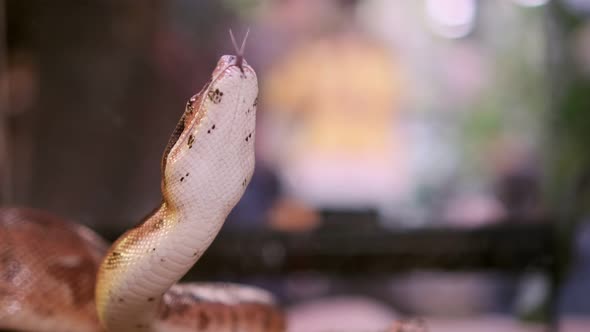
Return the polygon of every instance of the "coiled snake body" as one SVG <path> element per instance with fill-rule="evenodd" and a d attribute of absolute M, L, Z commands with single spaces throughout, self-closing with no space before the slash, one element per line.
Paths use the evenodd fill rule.
<path fill-rule="evenodd" d="M 79 332 L 94 331 L 199 331 L 251 331 L 270 332 L 284 330 L 284 322 L 270 295 L 264 291 L 250 287 L 224 284 L 175 284 L 193 266 L 214 239 L 228 214 L 242 195 L 253 173 L 255 116 L 258 91 L 256 73 L 242 58 L 243 45 L 237 56 L 222 56 L 213 72 L 210 82 L 188 102 L 184 113 L 166 148 L 162 161 L 162 204 L 141 223 L 121 236 L 107 251 L 105 243 L 89 229 L 64 221 L 40 211 L 13 208 L 0 210 L 0 328 L 24 331 Z"/>

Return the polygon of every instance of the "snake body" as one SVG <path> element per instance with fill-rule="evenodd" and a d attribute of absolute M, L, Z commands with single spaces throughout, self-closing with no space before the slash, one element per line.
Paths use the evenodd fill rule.
<path fill-rule="evenodd" d="M 199 93 L 191 98 L 167 146 L 162 159 L 162 204 L 139 224 L 125 233 L 107 250 L 104 241 L 87 228 L 60 220 L 43 212 L 13 208 L 0 210 L 0 327 L 25 331 L 151 331 L 199 331 L 248 331 L 271 332 L 284 330 L 284 320 L 269 294 L 256 288 L 227 284 L 177 284 L 178 280 L 195 264 L 216 236 L 228 214 L 240 198 L 249 182 L 254 168 L 254 143 L 255 119 L 258 89 L 256 73 L 242 57 L 240 51 L 237 56 L 227 55 L 221 57 L 209 81 Z"/>

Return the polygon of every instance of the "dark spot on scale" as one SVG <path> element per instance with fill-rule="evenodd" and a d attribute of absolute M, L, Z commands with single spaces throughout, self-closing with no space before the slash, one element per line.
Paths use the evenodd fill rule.
<path fill-rule="evenodd" d="M 193 144 L 195 140 L 194 136 L 192 135 L 194 134 L 190 134 L 188 138 L 187 145 L 190 147 L 188 148 L 192 148 Z"/>
<path fill-rule="evenodd" d="M 111 270 L 116 268 L 121 256 L 121 253 L 117 252 L 112 252 L 107 259 L 106 264 L 106 269 Z"/>
<path fill-rule="evenodd" d="M 187 177 L 191 174 L 187 172 L 185 175 Z"/>
<path fill-rule="evenodd" d="M 258 104 L 258 97 L 256 97 L 254 102 L 253 105 L 255 108 Z"/>
<path fill-rule="evenodd" d="M 143 324 L 139 323 L 141 324 L 136 324 L 136 328 L 141 329 L 147 328 L 147 325 L 145 324 Z"/>
<path fill-rule="evenodd" d="M 193 256 L 197 256 L 198 252 L 195 252 L 194 251 Z"/>
<path fill-rule="evenodd" d="M 124 301 L 124 299 L 122 298 L 118 298 L 118 302 L 121 303 L 125 302 Z"/>
<path fill-rule="evenodd" d="M 149 302 L 153 302 L 155 299 L 152 297 L 150 297 L 146 300 Z"/>
<path fill-rule="evenodd" d="M 156 230 L 162 228 L 164 224 L 164 219 L 158 219 L 158 221 L 154 224 L 153 229 Z"/>
<path fill-rule="evenodd" d="M 152 252 L 157 250 L 156 249 L 155 246 L 153 249 L 152 247 Z"/>
<path fill-rule="evenodd" d="M 183 182 L 184 180 L 184 176 L 180 178 L 180 182 Z"/>
<path fill-rule="evenodd" d="M 211 129 L 213 129 L 213 130 L 217 127 L 215 126 L 217 125 L 213 124 Z"/>
<path fill-rule="evenodd" d="M 164 258 L 160 258 L 161 263 L 162 262 L 165 262 L 165 259 Z"/>
<path fill-rule="evenodd" d="M 212 91 L 209 91 L 207 95 L 208 95 L 209 99 L 215 104 L 219 104 L 221 102 L 223 94 L 219 89 L 216 89 Z"/>
<path fill-rule="evenodd" d="M 211 132 L 211 130 L 208 130 L 207 133 L 210 134 Z"/>
<path fill-rule="evenodd" d="M 209 316 L 207 315 L 205 311 L 201 310 L 199 313 L 198 318 L 198 329 L 201 330 L 205 330 L 207 329 L 209 325 L 211 320 Z"/>

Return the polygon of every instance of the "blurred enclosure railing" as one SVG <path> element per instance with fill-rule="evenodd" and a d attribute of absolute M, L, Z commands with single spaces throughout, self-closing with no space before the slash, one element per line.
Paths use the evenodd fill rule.
<path fill-rule="evenodd" d="M 492 225 L 467 230 L 449 227 L 400 230 L 383 229 L 374 223 L 374 227 L 367 226 L 367 218 L 359 220 L 362 224 L 354 225 L 354 219 L 347 224 L 338 224 L 336 220 L 313 231 L 296 234 L 269 230 L 223 231 L 204 255 L 197 268 L 189 274 L 189 278 L 241 277 L 267 275 L 279 276 L 295 272 L 316 271 L 329 274 L 362 275 L 388 274 L 423 269 L 458 271 L 473 270 L 501 270 L 509 272 L 521 272 L 539 269 L 552 274 L 556 261 L 556 247 L 552 223 L 519 224 L 514 221 L 502 221 Z M 120 233 L 119 229 L 104 233 L 108 238 L 114 240 Z"/>

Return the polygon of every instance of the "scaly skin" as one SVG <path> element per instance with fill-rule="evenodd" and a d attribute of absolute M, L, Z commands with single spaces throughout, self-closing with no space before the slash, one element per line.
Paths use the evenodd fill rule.
<path fill-rule="evenodd" d="M 268 293 L 251 287 L 223 284 L 175 284 L 194 265 L 214 239 L 230 211 L 241 197 L 253 173 L 256 102 L 258 90 L 255 71 L 239 56 L 223 56 L 214 71 L 210 82 L 187 103 L 186 109 L 164 153 L 162 161 L 162 204 L 139 225 L 128 231 L 117 240 L 104 256 L 104 243 L 88 229 L 62 221 L 55 217 L 35 211 L 19 209 L 0 210 L 0 327 L 26 331 L 60 331 L 64 332 L 135 331 L 211 332 L 230 331 L 275 332 L 284 330 L 284 320 Z M 51 239 L 44 236 L 50 229 L 61 234 Z"/>
<path fill-rule="evenodd" d="M 174 284 L 193 266 L 214 239 L 227 216 L 242 195 L 252 175 L 254 168 L 254 139 L 257 89 L 257 79 L 254 71 L 243 59 L 241 67 L 237 65 L 239 57 L 223 55 L 213 73 L 211 82 L 196 96 L 191 99 L 163 157 L 162 168 L 162 192 L 164 200 L 161 206 L 140 225 L 124 234 L 110 249 L 99 270 L 96 291 L 97 306 L 100 320 L 111 331 L 129 331 L 154 330 L 159 309 L 165 302 L 162 296 Z M 255 290 L 249 299 L 268 304 L 268 296 Z M 270 329 L 274 319 L 269 318 L 267 324 L 250 327 L 250 331 L 265 331 Z M 201 330 L 212 330 L 205 324 L 200 325 Z M 237 328 L 246 331 L 248 326 Z"/>

